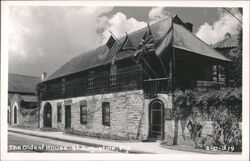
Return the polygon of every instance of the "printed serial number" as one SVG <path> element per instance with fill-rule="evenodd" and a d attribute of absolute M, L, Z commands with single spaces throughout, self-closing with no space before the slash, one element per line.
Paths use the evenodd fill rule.
<path fill-rule="evenodd" d="M 222 151 L 229 151 L 233 152 L 235 150 L 234 146 L 228 146 L 224 145 L 222 146 L 206 146 L 206 150 L 211 151 L 221 150 Z"/>

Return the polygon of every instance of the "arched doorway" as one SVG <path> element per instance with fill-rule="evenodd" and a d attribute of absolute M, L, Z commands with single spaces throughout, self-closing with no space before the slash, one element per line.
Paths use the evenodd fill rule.
<path fill-rule="evenodd" d="M 43 123 L 44 127 L 52 127 L 52 107 L 50 103 L 48 101 L 44 106 L 43 119 Z"/>
<path fill-rule="evenodd" d="M 14 124 L 17 124 L 17 108 L 18 107 L 14 106 Z"/>
<path fill-rule="evenodd" d="M 149 135 L 150 139 L 164 139 L 164 104 L 159 100 L 155 100 L 151 102 L 149 106 Z"/>

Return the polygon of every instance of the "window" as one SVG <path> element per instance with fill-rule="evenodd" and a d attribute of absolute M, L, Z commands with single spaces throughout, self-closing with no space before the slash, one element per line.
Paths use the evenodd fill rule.
<path fill-rule="evenodd" d="M 87 101 L 85 100 L 81 101 L 80 102 L 80 123 L 83 124 L 87 124 Z"/>
<path fill-rule="evenodd" d="M 62 118 L 62 107 L 61 103 L 58 103 L 57 106 L 57 122 L 61 122 Z"/>
<path fill-rule="evenodd" d="M 94 71 L 90 71 L 88 75 L 88 88 L 91 89 L 93 88 L 94 84 Z"/>
<path fill-rule="evenodd" d="M 110 126 L 110 103 L 108 102 L 103 102 L 102 105 L 102 121 L 103 125 L 108 126 Z"/>
<path fill-rule="evenodd" d="M 115 64 L 111 64 L 110 73 L 110 86 L 112 86 L 116 85 L 117 79 L 117 65 Z"/>
<path fill-rule="evenodd" d="M 109 50 L 113 47 L 116 42 L 115 38 L 111 35 L 109 39 L 106 44 L 109 49 Z"/>
<path fill-rule="evenodd" d="M 66 79 L 64 78 L 62 78 L 61 91 L 61 92 L 64 96 L 65 92 L 65 87 Z"/>
<path fill-rule="evenodd" d="M 112 86 L 116 85 L 117 76 L 116 78 L 116 76 L 118 75 L 114 74 L 112 75 L 110 75 L 110 85 Z"/>

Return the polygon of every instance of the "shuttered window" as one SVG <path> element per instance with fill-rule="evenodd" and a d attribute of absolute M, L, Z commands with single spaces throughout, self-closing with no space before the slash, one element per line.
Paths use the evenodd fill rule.
<path fill-rule="evenodd" d="M 80 102 L 80 123 L 83 124 L 87 124 L 87 101 L 85 100 L 81 101 Z"/>
<path fill-rule="evenodd" d="M 103 102 L 102 105 L 102 121 L 103 125 L 108 126 L 110 126 L 110 103 L 108 102 Z"/>

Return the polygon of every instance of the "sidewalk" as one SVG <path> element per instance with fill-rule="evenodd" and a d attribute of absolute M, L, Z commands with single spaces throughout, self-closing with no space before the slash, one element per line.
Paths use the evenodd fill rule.
<path fill-rule="evenodd" d="M 97 147 L 99 146 L 114 147 L 120 149 L 121 147 L 124 148 L 128 148 L 128 152 L 131 153 L 139 153 L 158 154 L 186 154 L 191 152 L 178 151 L 164 148 L 160 147 L 160 142 L 121 142 L 115 141 L 101 140 L 93 138 L 85 138 L 77 136 L 63 134 L 63 132 L 47 132 L 36 130 L 29 130 L 10 127 L 9 126 L 8 131 L 13 132 L 34 136 L 46 138 L 56 140 L 78 144 Z"/>

